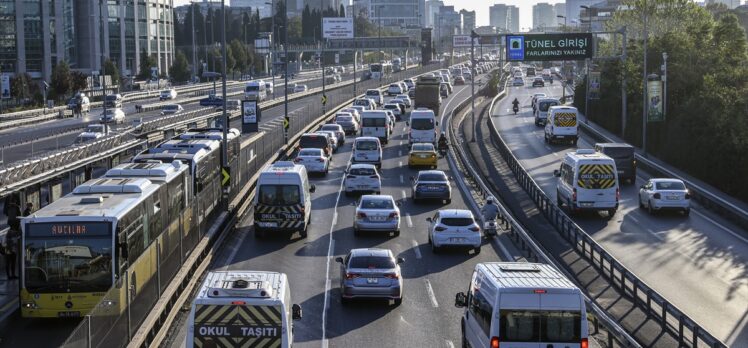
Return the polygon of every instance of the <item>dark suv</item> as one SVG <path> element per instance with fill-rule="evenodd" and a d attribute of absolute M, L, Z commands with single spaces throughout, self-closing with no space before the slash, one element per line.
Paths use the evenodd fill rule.
<path fill-rule="evenodd" d="M 614 159 L 618 173 L 619 180 L 623 181 L 625 180 L 629 183 L 634 183 L 636 180 L 636 171 L 635 148 L 629 144 L 623 143 L 595 143 L 595 150 L 608 156 Z"/>

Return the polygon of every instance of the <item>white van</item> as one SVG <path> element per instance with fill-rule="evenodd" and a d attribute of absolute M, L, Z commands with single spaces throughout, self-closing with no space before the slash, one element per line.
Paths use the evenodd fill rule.
<path fill-rule="evenodd" d="M 265 81 L 265 85 L 266 93 L 269 95 L 273 95 L 274 93 L 274 86 L 272 82 L 270 81 Z"/>
<path fill-rule="evenodd" d="M 380 106 L 384 104 L 384 102 L 383 93 L 378 89 L 370 89 L 366 91 L 365 96 L 365 97 L 373 100 L 376 102 L 377 106 Z"/>
<path fill-rule="evenodd" d="M 558 141 L 567 141 L 574 145 L 576 145 L 578 138 L 578 125 L 577 120 L 578 112 L 577 108 L 569 106 L 553 106 L 549 108 L 544 131 L 544 138 L 546 143 L 554 143 Z"/>
<path fill-rule="evenodd" d="M 285 273 L 258 271 L 214 271 L 208 273 L 192 305 L 187 328 L 186 347 L 215 347 L 224 346 L 229 343 L 233 346 L 267 346 L 287 348 L 293 346 L 293 321 L 302 319 L 302 310 L 299 304 L 292 304 L 289 282 Z"/>
<path fill-rule="evenodd" d="M 311 219 L 311 194 L 317 188 L 309 183 L 307 172 L 304 166 L 288 161 L 279 161 L 267 167 L 261 172 L 257 184 L 257 190 L 253 200 L 254 206 L 254 221 L 255 237 L 265 237 L 268 232 L 292 232 L 299 231 L 302 238 L 306 238 L 308 226 Z"/>
<path fill-rule="evenodd" d="M 412 111 L 410 115 L 410 120 L 406 123 L 410 128 L 408 135 L 410 146 L 414 143 L 431 143 L 435 145 L 437 140 L 437 132 L 438 122 L 435 114 L 432 110 L 425 108 L 419 108 Z"/>
<path fill-rule="evenodd" d="M 536 348 L 543 347 L 587 348 L 589 331 L 583 294 L 571 281 L 549 265 L 533 263 L 507 262 L 478 263 L 475 267 L 467 293 L 459 292 L 455 298 L 455 306 L 466 308 L 461 321 L 462 341 L 474 348 L 507 347 L 512 348 Z"/>
<path fill-rule="evenodd" d="M 382 155 L 382 147 L 379 138 L 363 136 L 364 137 L 357 137 L 354 142 L 352 149 L 352 153 L 351 160 L 352 164 L 363 163 L 374 164 L 377 168 L 381 168 L 383 156 Z"/>
<path fill-rule="evenodd" d="M 562 161 L 559 171 L 554 169 L 554 175 L 559 178 L 557 182 L 557 205 L 560 207 L 565 204 L 569 207 L 570 214 L 582 210 L 606 210 L 611 218 L 616 212 L 619 205 L 620 195 L 617 170 L 615 160 L 593 149 L 580 149 L 575 152 L 568 152 Z"/>
<path fill-rule="evenodd" d="M 387 112 L 383 110 L 368 110 L 363 112 L 361 118 L 362 118 L 361 131 L 362 136 L 378 137 L 381 142 L 387 144 L 389 138 L 390 132 Z"/>
<path fill-rule="evenodd" d="M 259 101 L 264 101 L 267 96 L 267 92 L 265 82 L 262 80 L 255 81 L 251 81 L 246 84 L 245 89 L 245 99 L 249 99 L 251 97 L 255 97 Z"/>
<path fill-rule="evenodd" d="M 536 105 L 534 113 L 535 115 L 535 126 L 544 126 L 546 123 L 549 108 L 555 106 L 560 106 L 561 104 L 560 100 L 556 98 L 552 98 L 540 97 L 535 102 Z"/>

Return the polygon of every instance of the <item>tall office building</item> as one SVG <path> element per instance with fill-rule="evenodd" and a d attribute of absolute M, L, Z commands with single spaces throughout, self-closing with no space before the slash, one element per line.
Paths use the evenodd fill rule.
<path fill-rule="evenodd" d="M 455 11 L 454 6 L 441 6 L 436 17 L 436 26 L 435 26 L 437 42 L 437 48 L 442 48 L 446 46 L 451 46 L 451 37 L 456 34 L 459 34 L 461 30 L 461 18 L 459 13 Z"/>
<path fill-rule="evenodd" d="M 461 25 L 462 34 L 466 35 L 470 34 L 472 30 L 476 28 L 476 11 L 468 11 L 463 8 L 460 12 L 462 27 Z"/>
<path fill-rule="evenodd" d="M 303 0 L 303 5 L 302 9 L 307 6 L 312 10 L 319 10 L 321 5 L 326 10 L 330 8 L 339 11 L 341 0 Z"/>
<path fill-rule="evenodd" d="M 271 1 L 265 0 L 230 0 L 230 8 L 251 8 L 252 12 L 259 9 L 260 17 L 261 18 L 271 17 L 272 9 L 270 5 Z M 278 2 L 273 1 L 274 4 Z"/>
<path fill-rule="evenodd" d="M 518 33 L 520 30 L 520 24 L 519 7 L 511 5 L 507 6 L 508 10 L 507 17 L 507 24 L 509 32 Z"/>
<path fill-rule="evenodd" d="M 566 11 L 566 4 L 563 2 L 559 3 L 557 3 L 553 5 L 554 9 L 554 15 L 556 16 L 561 15 L 565 15 Z M 559 18 L 556 18 L 557 21 L 560 20 L 561 22 L 553 22 L 556 23 L 562 23 L 563 19 Z"/>
<path fill-rule="evenodd" d="M 509 9 L 507 5 L 503 4 L 496 4 L 489 7 L 489 22 L 490 26 L 496 27 L 500 31 L 509 31 L 509 26 L 507 21 Z"/>
<path fill-rule="evenodd" d="M 425 12 L 424 27 L 429 27 L 436 28 L 436 18 L 439 12 L 440 7 L 444 6 L 443 1 L 439 0 L 429 0 L 425 2 Z"/>
<path fill-rule="evenodd" d="M 533 21 L 532 25 L 533 29 L 538 29 L 556 27 L 556 18 L 555 11 L 553 5 L 546 3 L 539 3 L 533 6 Z"/>
<path fill-rule="evenodd" d="M 592 6 L 597 3 L 601 2 L 603 0 L 566 0 L 566 9 L 565 13 L 567 25 L 572 26 L 580 26 L 580 13 L 582 10 L 581 6 Z"/>
<path fill-rule="evenodd" d="M 407 27 L 420 26 L 419 12 L 420 0 L 399 0 L 396 2 L 389 0 L 369 0 L 369 18 L 372 23 L 376 25 L 381 25 L 397 31 L 402 31 Z"/>
<path fill-rule="evenodd" d="M 121 0 L 111 0 L 104 2 L 84 0 L 28 1 L 11 1 L 0 1 L 0 68 L 3 73 L 28 73 L 33 77 L 50 81 L 52 71 L 58 62 L 65 61 L 74 69 L 88 74 L 102 69 L 102 60 L 109 58 L 119 67 L 120 73 L 124 76 L 137 74 L 140 61 L 140 52 L 144 51 L 157 57 L 159 72 L 167 73 L 173 59 L 174 48 L 172 8 L 173 0 L 141 0 L 137 2 Z"/>

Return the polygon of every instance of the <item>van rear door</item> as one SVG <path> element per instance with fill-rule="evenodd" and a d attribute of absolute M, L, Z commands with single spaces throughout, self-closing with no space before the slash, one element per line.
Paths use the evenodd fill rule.
<path fill-rule="evenodd" d="M 537 348 L 558 347 L 581 348 L 582 337 L 587 338 L 586 317 L 584 313 L 584 307 L 580 294 L 568 289 L 552 289 L 517 289 L 501 292 L 498 328 L 501 347 L 518 348 Z"/>
<path fill-rule="evenodd" d="M 196 304 L 194 310 L 193 338 L 195 347 L 224 346 L 269 346 L 280 347 L 283 340 L 283 312 L 281 306 L 249 305 L 242 304 L 245 301 L 235 301 L 228 305 Z"/>
<path fill-rule="evenodd" d="M 580 208 L 599 208 L 603 209 L 615 207 L 616 201 L 617 178 L 615 164 L 612 160 L 591 160 L 579 162 L 576 178 L 577 194 L 577 201 Z"/>

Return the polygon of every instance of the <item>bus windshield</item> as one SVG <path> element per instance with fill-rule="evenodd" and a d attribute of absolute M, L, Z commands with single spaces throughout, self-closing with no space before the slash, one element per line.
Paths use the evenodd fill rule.
<path fill-rule="evenodd" d="M 259 91 L 259 86 L 257 85 L 249 85 L 248 87 L 247 85 L 245 91 L 250 92 L 255 91 Z"/>
<path fill-rule="evenodd" d="M 112 262 L 113 254 L 110 224 L 106 222 L 57 222 L 53 223 L 34 223 L 26 225 L 23 268 L 24 267 L 25 288 L 32 293 L 81 292 L 105 292 L 112 286 Z"/>

